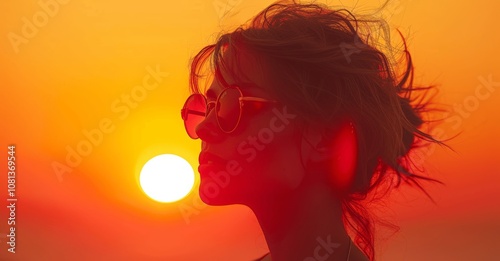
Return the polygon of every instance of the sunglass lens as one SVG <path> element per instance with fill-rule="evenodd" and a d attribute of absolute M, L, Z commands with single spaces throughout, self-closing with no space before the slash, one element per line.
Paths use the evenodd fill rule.
<path fill-rule="evenodd" d="M 234 130 L 238 124 L 241 116 L 239 100 L 241 94 L 239 90 L 235 88 L 227 88 L 220 94 L 219 101 L 216 106 L 217 118 L 221 127 L 224 132 L 230 132 Z"/>
<path fill-rule="evenodd" d="M 189 136 L 194 139 L 198 138 L 196 131 L 196 127 L 205 119 L 206 113 L 206 101 L 204 97 L 200 94 L 195 94 L 190 96 L 186 102 L 184 108 L 183 117 L 186 130 Z"/>

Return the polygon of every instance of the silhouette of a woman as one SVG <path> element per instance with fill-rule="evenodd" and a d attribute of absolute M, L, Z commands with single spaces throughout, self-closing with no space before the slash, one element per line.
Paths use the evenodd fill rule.
<path fill-rule="evenodd" d="M 373 228 L 374 222 L 363 204 L 369 193 L 383 184 L 398 186 L 401 180 L 418 184 L 419 179 L 432 179 L 417 175 L 410 170 L 408 153 L 419 142 L 440 142 L 419 129 L 424 122 L 421 116 L 426 104 L 410 95 L 417 89 L 412 83 L 413 69 L 410 55 L 404 46 L 405 63 L 402 73 L 398 73 L 395 66 L 370 35 L 370 24 L 377 21 L 358 20 L 347 10 L 333 10 L 318 4 L 300 4 L 293 2 L 278 2 L 265 9 L 246 25 L 219 37 L 217 42 L 202 49 L 191 61 L 190 85 L 192 93 L 181 112 L 187 132 L 192 139 L 202 139 L 202 150 L 199 157 L 200 196 L 205 203 L 214 206 L 218 205 L 241 204 L 248 206 L 255 213 L 271 253 L 261 260 L 285 261 L 340 260 L 360 261 L 375 260 Z M 210 84 L 208 89 L 201 85 L 202 80 Z M 347 234 L 352 231 L 355 241 Z"/>

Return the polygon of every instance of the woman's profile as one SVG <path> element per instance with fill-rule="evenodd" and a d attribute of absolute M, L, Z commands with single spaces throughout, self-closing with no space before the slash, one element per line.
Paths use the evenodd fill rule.
<path fill-rule="evenodd" d="M 254 213 L 264 234 L 270 253 L 257 260 L 289 261 L 338 260 L 360 261 L 375 260 L 374 221 L 364 204 L 369 194 L 381 187 L 393 188 L 403 181 L 420 187 L 419 180 L 436 180 L 415 174 L 411 167 L 409 152 L 420 144 L 440 142 L 421 130 L 426 102 L 416 93 L 425 92 L 429 88 L 413 86 L 413 67 L 410 54 L 404 43 L 403 61 L 396 65 L 373 36 L 376 20 L 357 19 L 347 10 L 334 10 L 322 5 L 280 1 L 269 6 L 244 26 L 220 36 L 215 44 L 204 47 L 191 61 L 190 84 L 192 94 L 186 101 L 181 113 L 187 132 L 192 139 L 201 139 L 202 147 L 199 158 L 200 196 L 206 204 L 214 206 L 240 204 L 248 206 Z"/>

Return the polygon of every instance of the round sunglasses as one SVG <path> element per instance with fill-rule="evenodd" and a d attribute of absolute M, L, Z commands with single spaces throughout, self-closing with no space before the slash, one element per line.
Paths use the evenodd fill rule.
<path fill-rule="evenodd" d="M 181 111 L 181 115 L 188 135 L 193 139 L 200 138 L 196 132 L 196 128 L 208 115 L 215 107 L 216 119 L 219 128 L 225 133 L 231 133 L 236 130 L 240 122 L 242 116 L 243 108 L 250 108 L 257 110 L 264 108 L 266 104 L 272 103 L 273 104 L 278 102 L 257 97 L 243 96 L 242 92 L 238 86 L 233 85 L 225 89 L 220 93 L 215 101 L 208 102 L 205 96 L 198 93 L 190 95 L 187 99 Z"/>

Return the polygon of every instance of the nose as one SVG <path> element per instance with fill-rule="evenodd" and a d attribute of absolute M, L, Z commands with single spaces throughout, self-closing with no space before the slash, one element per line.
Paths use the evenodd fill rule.
<path fill-rule="evenodd" d="M 214 143 L 220 141 L 222 138 L 222 134 L 219 128 L 218 127 L 215 117 L 211 111 L 204 120 L 197 126 L 196 127 L 195 131 L 198 136 L 203 142 Z"/>

